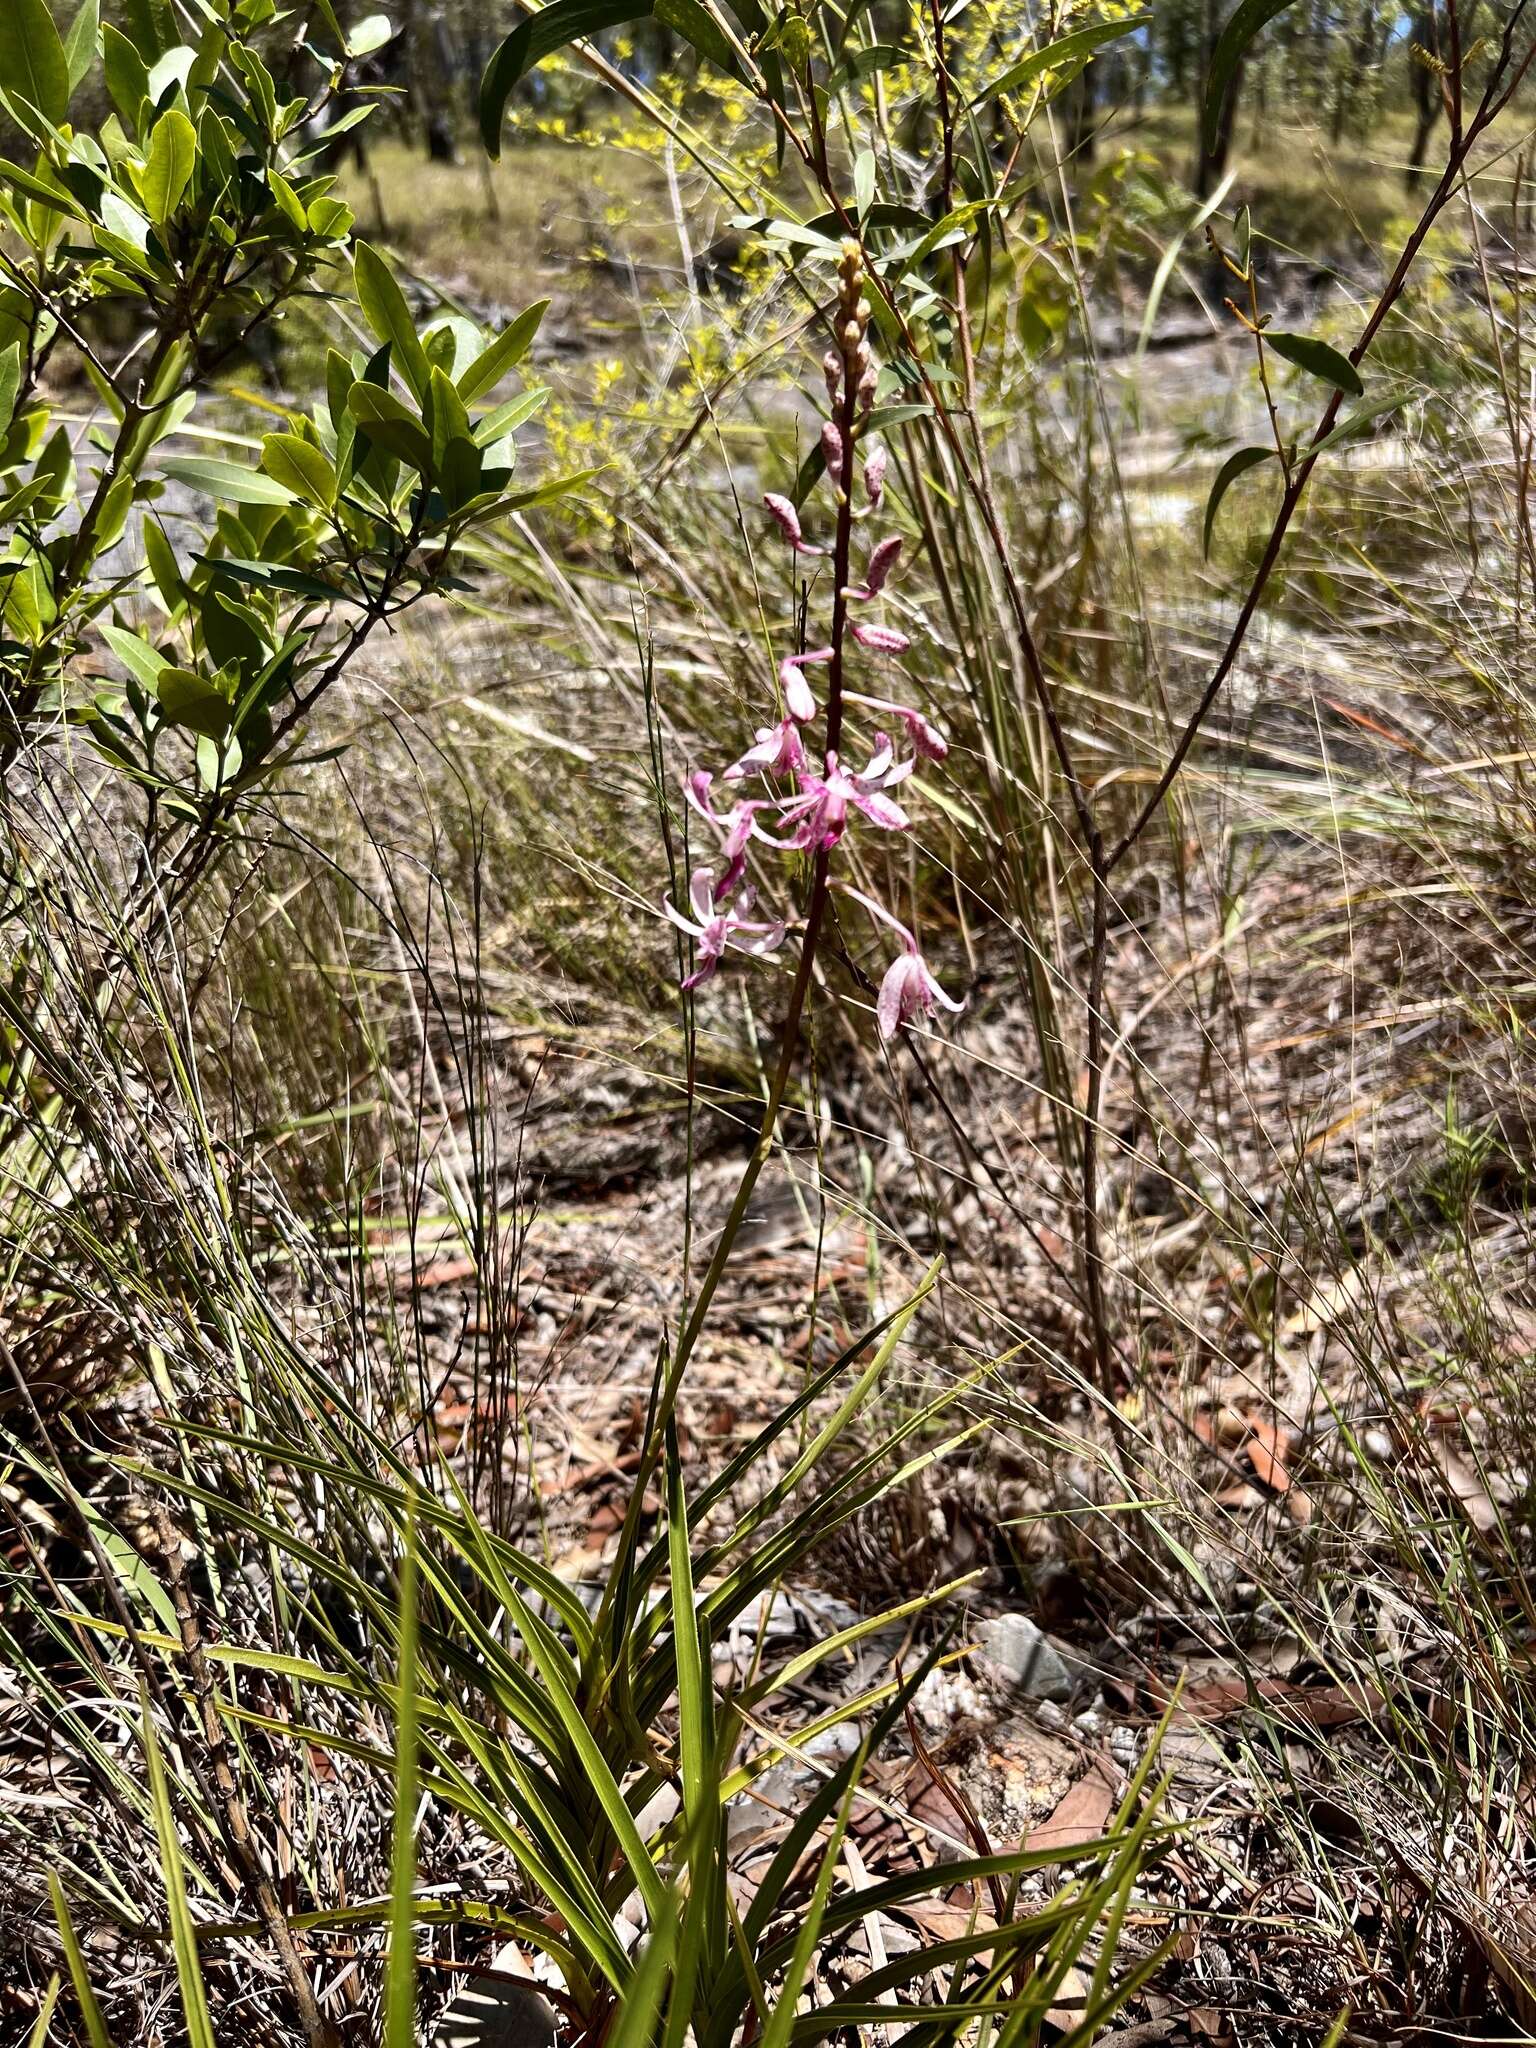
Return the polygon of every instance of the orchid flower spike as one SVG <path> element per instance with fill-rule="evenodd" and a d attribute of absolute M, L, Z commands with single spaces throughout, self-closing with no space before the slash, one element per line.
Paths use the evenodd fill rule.
<path fill-rule="evenodd" d="M 852 635 L 858 644 L 871 651 L 894 655 L 908 651 L 912 643 L 909 636 L 895 628 L 883 625 L 854 622 L 850 627 Z"/>
<path fill-rule="evenodd" d="M 860 585 L 847 587 L 844 592 L 845 597 L 860 603 L 870 602 L 882 591 L 903 546 L 902 536 L 886 537 L 873 548 L 867 563 L 864 582 Z"/>
<path fill-rule="evenodd" d="M 917 755 L 935 762 L 944 761 L 950 748 L 945 737 L 921 712 L 896 702 L 847 691 L 844 702 L 856 703 L 870 710 L 889 715 L 903 724 Z"/>
<path fill-rule="evenodd" d="M 709 867 L 696 869 L 690 879 L 689 898 L 694 917 L 686 917 L 666 898 L 662 907 L 670 922 L 696 941 L 699 965 L 680 984 L 685 991 L 694 990 L 712 977 L 728 944 L 757 957 L 773 952 L 782 943 L 786 929 L 781 921 L 752 921 L 748 914 L 753 906 L 753 891 L 744 890 L 731 907 L 722 911 L 717 906 L 720 890 Z"/>
<path fill-rule="evenodd" d="M 939 1004 L 957 1015 L 965 1006 L 947 995 L 929 969 L 913 933 L 881 905 L 862 892 L 849 886 L 845 891 L 880 921 L 898 933 L 902 948 L 885 973 L 877 998 L 876 1013 L 881 1036 L 888 1041 L 914 1017 L 931 1017 Z"/>
<path fill-rule="evenodd" d="M 808 723 L 816 717 L 818 707 L 813 693 L 803 673 L 803 666 L 828 663 L 833 659 L 833 650 L 830 646 L 783 658 L 779 670 L 779 680 L 786 708 L 791 718 L 802 724 Z"/>
<path fill-rule="evenodd" d="M 724 770 L 723 781 L 739 782 L 754 772 L 783 776 L 804 769 L 808 763 L 797 725 L 792 717 L 787 717 L 774 726 L 757 729 L 754 743 L 739 759 Z M 804 688 L 803 677 L 796 676 Z"/>
<path fill-rule="evenodd" d="M 768 493 L 762 498 L 764 506 L 795 552 L 808 555 L 820 556 L 828 552 L 824 547 L 806 542 L 798 512 L 792 501 L 778 494 Z"/>

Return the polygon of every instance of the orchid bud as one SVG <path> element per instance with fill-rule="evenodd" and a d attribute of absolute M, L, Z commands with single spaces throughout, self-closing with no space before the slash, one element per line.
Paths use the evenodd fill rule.
<path fill-rule="evenodd" d="M 836 351 L 830 350 L 824 356 L 822 366 L 830 405 L 836 407 L 841 396 L 843 373 L 843 360 Z"/>
<path fill-rule="evenodd" d="M 871 552 L 866 568 L 865 582 L 861 585 L 848 588 L 843 594 L 857 602 L 868 602 L 874 599 L 882 590 L 901 551 L 903 544 L 901 536 L 889 536 L 877 544 Z"/>
<path fill-rule="evenodd" d="M 862 477 L 871 510 L 877 508 L 881 502 L 888 460 L 887 452 L 883 446 L 877 446 L 863 463 Z"/>
<path fill-rule="evenodd" d="M 821 447 L 826 469 L 835 484 L 841 485 L 843 474 L 844 451 L 842 435 L 836 423 L 829 420 L 823 424 L 821 435 Z"/>
<path fill-rule="evenodd" d="M 853 623 L 850 629 L 855 640 L 862 646 L 871 651 L 890 654 L 905 653 L 911 646 L 910 638 L 898 629 L 876 624 Z"/>
<path fill-rule="evenodd" d="M 797 510 L 791 501 L 777 494 L 768 493 L 763 496 L 764 507 L 796 552 L 812 555 L 823 555 L 825 548 L 805 542 Z"/>

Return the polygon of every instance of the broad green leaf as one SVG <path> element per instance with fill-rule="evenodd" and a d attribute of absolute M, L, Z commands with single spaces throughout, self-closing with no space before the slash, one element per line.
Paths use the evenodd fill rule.
<path fill-rule="evenodd" d="M 1292 4 L 1292 0 L 1241 0 L 1217 41 L 1207 73 L 1204 115 L 1204 142 L 1207 153 L 1215 148 L 1225 97 L 1248 45 L 1265 25 Z"/>
<path fill-rule="evenodd" d="M 1151 14 L 1141 14 L 1127 19 L 1095 24 L 1070 33 L 1023 58 L 975 96 L 970 103 L 971 111 L 1004 94 L 1020 92 L 1048 72 L 1084 64 L 1099 48 L 1146 26 L 1152 19 Z"/>
<path fill-rule="evenodd" d="M 1239 449 L 1224 462 L 1214 481 L 1206 505 L 1203 526 L 1203 553 L 1208 557 L 1216 518 L 1220 505 L 1232 483 L 1242 474 L 1268 460 L 1276 459 L 1275 448 L 1255 445 Z"/>
<path fill-rule="evenodd" d="M 138 636 L 109 623 L 103 623 L 100 629 L 109 647 L 124 667 L 142 684 L 152 691 L 157 690 L 160 677 L 167 665 L 165 658 Z"/>
<path fill-rule="evenodd" d="M 78 87 L 88 74 L 95 59 L 99 33 L 99 0 L 81 0 L 63 44 L 71 93 Z"/>
<path fill-rule="evenodd" d="M 161 526 L 154 517 L 146 515 L 142 527 L 142 539 L 147 565 L 162 600 L 169 611 L 175 612 L 186 602 L 187 592 L 172 548 Z"/>
<path fill-rule="evenodd" d="M 1264 329 L 1263 342 L 1279 356 L 1344 393 L 1353 396 L 1363 396 L 1364 387 L 1358 371 L 1346 357 L 1326 343 L 1314 337 Z"/>
<path fill-rule="evenodd" d="M 267 473 L 299 497 L 327 509 L 334 505 L 337 486 L 335 473 L 325 455 L 320 449 L 296 434 L 282 432 L 266 435 L 263 440 L 262 464 Z"/>
<path fill-rule="evenodd" d="M 422 425 L 393 393 L 368 381 L 360 381 L 352 387 L 348 402 L 350 412 L 365 432 L 378 446 L 406 462 L 425 477 L 432 472 L 432 449 L 430 440 Z"/>
<path fill-rule="evenodd" d="M 158 226 L 163 226 L 175 212 L 191 178 L 196 159 L 197 137 L 191 121 L 178 109 L 172 108 L 160 116 L 154 127 L 140 183 L 142 196 L 150 218 Z"/>
<path fill-rule="evenodd" d="M 67 119 L 71 90 L 69 63 L 46 0 L 4 0 L 0 7 L 0 83 L 29 103 L 57 127 Z"/>
<path fill-rule="evenodd" d="M 177 457 L 167 459 L 162 466 L 166 475 L 214 498 L 237 504 L 287 506 L 295 502 L 294 494 L 284 486 L 252 469 L 213 458 Z"/>
<path fill-rule="evenodd" d="M 395 32 L 393 25 L 385 14 L 374 14 L 366 17 L 347 33 L 346 44 L 348 55 L 355 59 L 369 54 L 381 48 L 391 40 Z"/>
<path fill-rule="evenodd" d="M 19 343 L 14 342 L 0 354 L 0 434 L 7 432 L 14 416 L 21 378 L 21 359 Z"/>
<path fill-rule="evenodd" d="M 132 41 L 147 65 L 154 63 L 163 51 L 174 43 L 175 37 L 167 0 L 123 0 L 123 11 L 126 17 L 124 32 Z"/>
<path fill-rule="evenodd" d="M 161 670 L 156 687 L 157 700 L 168 722 L 212 739 L 219 739 L 228 731 L 232 713 L 228 698 L 214 682 L 189 670 L 169 666 Z"/>
<path fill-rule="evenodd" d="M 136 133 L 141 109 L 150 92 L 148 67 L 134 43 L 109 22 L 104 25 L 101 36 L 105 77 L 109 94 L 121 118 L 131 133 Z"/>
<path fill-rule="evenodd" d="M 517 316 L 506 330 L 473 360 L 458 381 L 458 394 L 467 406 L 494 388 L 505 374 L 526 356 L 550 303 L 547 299 L 538 302 Z"/>
<path fill-rule="evenodd" d="M 12 188 L 38 203 L 77 220 L 84 220 L 86 216 L 71 194 L 49 176 L 28 171 L 4 158 L 0 158 L 0 186 Z"/>
<path fill-rule="evenodd" d="M 389 345 L 393 360 L 420 404 L 425 402 L 429 379 L 428 361 L 402 290 L 386 263 L 368 243 L 358 242 L 354 258 L 354 277 L 358 299 L 369 325 L 379 341 Z"/>

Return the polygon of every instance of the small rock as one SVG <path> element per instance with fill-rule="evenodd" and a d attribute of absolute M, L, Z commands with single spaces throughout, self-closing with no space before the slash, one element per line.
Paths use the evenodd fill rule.
<path fill-rule="evenodd" d="M 1061 1656 L 1037 1626 L 1024 1615 L 1010 1614 L 980 1622 L 975 1632 L 984 1647 L 986 1660 L 1009 1685 L 1031 1698 L 1061 1702 L 1069 1701 L 1073 1692 L 1073 1677 Z"/>

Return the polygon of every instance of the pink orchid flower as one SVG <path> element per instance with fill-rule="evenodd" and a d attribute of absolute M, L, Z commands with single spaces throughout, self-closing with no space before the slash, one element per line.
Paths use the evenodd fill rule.
<path fill-rule="evenodd" d="M 939 1004 L 957 1015 L 965 1006 L 947 995 L 929 969 L 913 933 L 880 904 L 851 886 L 844 891 L 865 907 L 875 918 L 896 931 L 903 947 L 883 977 L 876 1004 L 876 1016 L 882 1038 L 888 1041 L 914 1017 L 930 1018 Z"/>
<path fill-rule="evenodd" d="M 854 622 L 850 627 L 851 633 L 858 644 L 871 651 L 893 655 L 907 652 L 911 645 L 910 637 L 898 629 L 883 625 Z"/>
<path fill-rule="evenodd" d="M 860 585 L 847 587 L 844 592 L 845 597 L 860 603 L 870 602 L 881 592 L 901 552 L 903 544 L 902 536 L 889 536 L 874 547 L 867 562 L 864 582 Z"/>
<path fill-rule="evenodd" d="M 828 420 L 823 424 L 820 443 L 824 462 L 828 474 L 835 485 L 840 485 L 843 477 L 844 451 L 841 431 L 834 421 Z"/>
<path fill-rule="evenodd" d="M 777 494 L 769 493 L 764 495 L 762 502 L 769 514 L 796 552 L 816 556 L 824 555 L 827 551 L 824 547 L 806 542 L 798 512 L 790 500 Z"/>
<path fill-rule="evenodd" d="M 882 445 L 874 449 L 863 464 L 862 477 L 870 509 L 878 509 L 883 493 L 888 461 L 887 451 Z"/>
<path fill-rule="evenodd" d="M 712 807 L 710 796 L 713 778 L 709 771 L 699 770 L 690 776 L 685 787 L 686 798 L 696 811 L 723 834 L 723 854 L 725 865 L 715 889 L 715 900 L 719 901 L 736 888 L 745 871 L 747 846 L 754 836 L 763 836 L 755 823 L 755 814 L 763 806 L 759 800 L 741 800 L 728 813 L 719 814 Z"/>
<path fill-rule="evenodd" d="M 716 908 L 720 891 L 709 868 L 699 868 L 691 875 L 689 895 L 694 918 L 686 917 L 666 898 L 662 909 L 672 923 L 696 942 L 699 964 L 680 984 L 685 991 L 691 991 L 711 979 L 728 944 L 757 957 L 773 952 L 782 942 L 786 931 L 782 921 L 753 921 L 748 914 L 754 905 L 754 892 L 749 888 L 739 893 L 734 904 L 724 911 Z"/>
<path fill-rule="evenodd" d="M 755 771 L 779 777 L 804 769 L 808 764 L 798 727 L 792 717 L 787 717 L 775 726 L 757 729 L 754 744 L 735 762 L 724 770 L 723 781 L 740 782 Z"/>
<path fill-rule="evenodd" d="M 834 651 L 830 646 L 804 653 L 785 657 L 779 667 L 779 679 L 787 710 L 792 718 L 803 724 L 811 721 L 817 716 L 817 704 L 813 693 L 803 673 L 803 666 L 828 663 L 832 660 Z"/>
<path fill-rule="evenodd" d="M 895 702 L 848 691 L 844 701 L 858 704 L 870 710 L 889 715 L 903 723 L 917 755 L 935 762 L 944 761 L 949 750 L 947 741 L 941 732 L 919 711 Z"/>
<path fill-rule="evenodd" d="M 827 753 L 824 775 L 802 772 L 798 778 L 802 794 L 780 810 L 781 823 L 796 827 L 790 841 L 775 844 L 825 851 L 835 846 L 846 828 L 850 811 L 854 809 L 884 830 L 903 830 L 910 822 L 905 811 L 882 792 L 911 773 L 916 762 L 895 763 L 889 739 L 877 734 L 876 752 L 864 772 L 855 774 L 843 769 L 834 750 Z"/>

